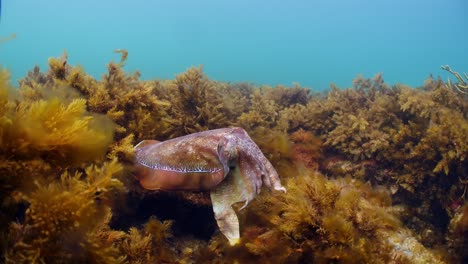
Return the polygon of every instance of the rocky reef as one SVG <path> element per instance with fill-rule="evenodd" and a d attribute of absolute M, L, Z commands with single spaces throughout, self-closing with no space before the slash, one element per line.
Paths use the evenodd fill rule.
<path fill-rule="evenodd" d="M 449 68 L 456 78 L 457 84 L 430 77 L 418 88 L 386 84 L 380 74 L 370 79 L 357 77 L 350 88 L 343 89 L 332 86 L 328 92 L 317 93 L 299 86 L 255 86 L 248 83 L 227 83 L 210 80 L 200 67 L 192 68 L 170 80 L 140 80 L 138 72 L 128 73 L 123 70 L 128 53 L 120 49 L 121 61 L 108 63 L 107 73 L 98 80 L 87 74 L 82 67 L 67 64 L 67 55 L 49 59 L 49 68 L 45 73 L 35 66 L 16 86 L 10 84 L 7 70 L 0 70 L 0 234 L 1 262 L 12 263 L 414 263 L 459 263 L 468 261 L 468 159 L 468 98 L 463 77 Z M 233 247 L 217 229 L 208 192 L 169 192 L 143 190 L 134 177 L 134 144 L 145 139 L 165 140 L 196 132 L 232 126 L 244 128 L 277 170 L 288 193 L 269 193 L 266 189 L 245 209 L 238 211 L 241 233 L 241 242 Z"/>

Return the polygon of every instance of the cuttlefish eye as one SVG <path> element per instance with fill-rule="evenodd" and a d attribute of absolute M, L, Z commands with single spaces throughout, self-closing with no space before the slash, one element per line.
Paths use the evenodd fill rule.
<path fill-rule="evenodd" d="M 220 141 L 217 147 L 217 151 L 220 161 L 228 167 L 233 168 L 236 164 L 236 160 L 238 156 L 238 145 L 237 138 L 232 135 L 228 135 L 223 138 Z"/>

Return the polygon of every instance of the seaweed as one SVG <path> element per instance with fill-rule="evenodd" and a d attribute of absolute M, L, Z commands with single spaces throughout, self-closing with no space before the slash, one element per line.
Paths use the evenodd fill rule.
<path fill-rule="evenodd" d="M 386 260 L 390 257 L 381 253 L 386 246 L 377 237 L 377 230 L 398 227 L 399 223 L 388 211 L 381 207 L 377 210 L 371 210 L 368 206 L 377 206 L 367 202 L 360 191 L 350 181 L 345 179 L 338 184 L 326 180 L 323 176 L 316 174 L 310 175 L 306 174 L 290 181 L 288 185 L 288 192 L 283 202 L 283 213 L 273 220 L 281 231 L 290 239 L 293 245 L 303 245 L 298 248 L 310 260 L 320 262 L 327 262 L 335 260 L 347 262 L 369 262 L 372 258 L 376 261 L 380 259 Z"/>
<path fill-rule="evenodd" d="M 422 87 L 414 88 L 399 84 L 389 87 L 380 73 L 369 79 L 358 76 L 350 88 L 342 89 L 333 85 L 327 93 L 315 93 L 296 84 L 292 86 L 256 86 L 246 83 L 224 83 L 209 79 L 201 67 L 193 67 L 169 80 L 140 80 L 139 72 L 127 73 L 124 69 L 129 53 L 122 49 L 116 51 L 121 57 L 119 62 L 110 62 L 101 80 L 89 76 L 82 67 L 69 65 L 66 51 L 61 57 L 49 59 L 49 69 L 44 73 L 36 66 L 21 80 L 17 90 L 8 83 L 8 72 L 0 70 L 0 207 L 0 247 L 3 261 L 9 263 L 74 263 L 250 263 L 254 262 L 317 263 L 459 262 L 466 260 L 466 219 L 468 135 L 468 102 L 463 88 L 465 80 L 449 68 L 458 80 L 457 84 L 428 77 Z M 209 209 L 210 203 L 206 193 L 181 192 L 172 194 L 142 190 L 133 176 L 134 143 L 144 139 L 163 140 L 199 131 L 239 125 L 245 129 L 278 171 L 288 190 L 286 194 L 261 194 L 248 208 L 238 211 L 242 228 L 240 244 L 231 248 L 215 229 L 216 223 Z M 195 232 L 186 219 L 199 223 Z M 169 210 L 176 202 L 178 210 L 176 215 Z M 148 211 L 150 205 L 159 207 Z"/>
<path fill-rule="evenodd" d="M 91 205 L 95 198 L 105 200 L 103 195 L 94 193 L 106 193 L 112 174 L 120 169 L 120 165 L 114 161 L 101 170 L 85 163 L 91 161 L 98 162 L 103 159 L 109 145 L 113 139 L 113 124 L 104 117 L 86 112 L 86 100 L 68 97 L 69 93 L 60 93 L 48 88 L 56 86 L 45 87 L 41 84 L 35 82 L 36 92 L 27 92 L 20 88 L 17 92 L 7 84 L 8 74 L 2 70 L 0 80 L 2 121 L 0 125 L 1 136 L 0 153 L 2 160 L 0 166 L 2 174 L 1 181 L 2 194 L 1 199 L 2 214 L 1 221 L 1 236 L 6 238 L 2 243 L 2 255 L 8 261 L 19 263 L 23 262 L 40 262 L 41 257 L 48 258 L 54 254 L 54 245 L 47 243 L 69 231 L 82 237 L 82 231 L 90 227 L 91 222 L 99 222 L 97 206 Z M 71 214 L 74 210 L 83 210 L 83 215 L 73 220 Z M 24 223 L 14 223 L 14 218 L 24 214 Z M 30 91 L 35 91 L 31 86 L 23 86 Z M 83 200 L 77 200 L 75 195 L 81 195 Z M 77 226 L 74 230 L 73 225 L 81 225 L 83 229 Z M 78 172 L 81 164 L 83 173 Z M 112 180 L 114 185 L 120 182 Z M 87 181 L 80 181 L 83 176 Z M 58 251 L 57 255 L 66 252 Z"/>
<path fill-rule="evenodd" d="M 53 99 L 46 101 L 41 100 L 33 103 L 19 103 L 15 119 L 17 140 L 16 147 L 14 151 L 23 155 L 28 155 L 35 152 L 46 152 L 59 160 L 61 157 L 65 157 L 70 161 L 79 161 L 85 159 L 91 160 L 100 157 L 104 155 L 107 147 L 111 142 L 113 138 L 113 130 L 112 123 L 106 119 L 91 115 L 86 114 L 86 101 L 83 99 L 76 99 L 67 105 L 63 104 L 59 99 Z"/>
<path fill-rule="evenodd" d="M 16 38 L 17 36 L 17 34 L 15 33 L 13 33 L 7 36 L 1 36 L 0 39 L 0 44 L 2 44 L 12 40 Z M 1 5 L 0 7 L 0 12 L 1 10 Z"/>
<path fill-rule="evenodd" d="M 446 71 L 447 71 L 456 77 L 458 83 L 454 84 L 452 84 L 449 78 L 448 81 L 447 86 L 451 88 L 453 87 L 456 88 L 457 91 L 464 94 L 467 94 L 468 86 L 467 82 L 468 80 L 468 76 L 465 72 L 463 76 L 463 77 L 457 72 L 453 71 L 448 64 L 443 66 L 440 68 Z M 464 76 L 464 80 L 463 78 Z"/>
<path fill-rule="evenodd" d="M 126 257 L 127 263 L 171 263 L 175 258 L 175 253 L 166 246 L 165 245 L 167 239 L 171 237 L 170 229 L 171 223 L 170 221 L 161 222 L 155 218 L 151 218 L 145 225 L 143 230 L 139 230 L 136 228 L 130 228 L 128 233 L 119 246 L 121 254 Z"/>
<path fill-rule="evenodd" d="M 41 90 L 55 91 L 60 89 L 71 95 L 75 98 L 82 98 L 86 99 L 86 106 L 88 111 L 107 115 L 116 125 L 115 131 L 116 135 L 116 139 L 121 139 L 131 133 L 135 134 L 136 140 L 140 140 L 146 136 L 155 137 L 163 128 L 166 123 L 162 121 L 167 115 L 165 111 L 171 104 L 167 101 L 159 100 L 154 91 L 154 87 L 157 83 L 139 81 L 139 73 L 127 74 L 122 70 L 128 53 L 123 50 L 118 50 L 122 55 L 122 59 L 120 63 L 111 62 L 108 66 L 108 73 L 103 76 L 103 81 L 99 82 L 84 72 L 83 68 L 78 66 L 74 67 L 67 64 L 67 57 L 66 52 L 62 57 L 49 59 L 49 70 L 47 76 L 32 72 L 25 79 L 20 82 L 23 91 L 27 86 L 30 94 L 33 92 L 42 94 Z"/>
<path fill-rule="evenodd" d="M 285 87 L 280 85 L 275 87 L 263 86 L 258 89 L 254 89 L 250 94 L 246 103 L 248 107 L 238 118 L 237 125 L 242 127 L 249 132 L 253 131 L 257 128 L 266 128 L 286 132 L 294 131 L 300 128 L 299 123 L 304 123 L 305 116 L 298 114 L 304 107 L 310 99 L 309 90 L 298 86 L 290 87 Z"/>
<path fill-rule="evenodd" d="M 466 249 L 468 246 L 468 241 L 467 237 L 468 233 L 468 203 L 465 202 L 464 204 L 455 208 L 456 212 L 450 222 L 448 236 L 448 244 L 450 245 L 452 253 L 460 254 L 460 261 L 464 262 L 468 259 L 468 255 Z"/>
<path fill-rule="evenodd" d="M 170 138 L 201 131 L 228 126 L 235 119 L 239 111 L 237 107 L 243 104 L 239 102 L 242 97 L 240 93 L 223 85 L 210 80 L 204 74 L 201 67 L 196 68 L 192 67 L 185 72 L 176 76 L 175 80 L 166 82 L 161 90 L 164 99 L 172 101 L 171 107 L 168 112 L 172 119 L 168 120 L 170 124 L 170 129 L 165 132 Z"/>
<path fill-rule="evenodd" d="M 241 243 L 235 247 L 229 247 L 215 236 L 206 247 L 199 250 L 199 255 L 192 259 L 198 263 L 209 263 L 215 259 L 221 259 L 221 263 L 227 262 L 252 263 L 260 262 L 265 263 L 275 262 L 284 263 L 328 263 L 332 262 L 343 263 L 388 263 L 392 261 L 400 263 L 426 262 L 443 263 L 442 258 L 438 253 L 428 250 L 416 240 L 411 232 L 403 227 L 398 218 L 398 208 L 391 206 L 390 192 L 382 188 L 373 188 L 368 184 L 355 180 L 350 177 L 331 181 L 319 173 L 303 169 L 299 174 L 289 180 L 287 185 L 288 193 L 280 196 L 264 196 L 253 204 L 241 218 L 249 223 L 242 233 Z"/>
<path fill-rule="evenodd" d="M 122 171 L 122 166 L 114 160 L 99 167 L 92 165 L 86 167 L 84 173 L 79 172 L 71 173 L 65 171 L 61 176 L 59 181 L 46 182 L 39 179 L 35 180 L 36 188 L 30 191 L 25 191 L 18 194 L 20 200 L 28 204 L 23 224 L 13 224 L 10 228 L 10 241 L 12 245 L 6 253 L 5 258 L 7 263 L 56 263 L 90 259 L 84 262 L 94 261 L 94 254 L 107 254 L 106 250 L 101 251 L 93 250 L 94 253 L 90 253 L 87 248 L 88 240 L 92 232 L 96 232 L 96 228 L 102 225 L 110 211 L 108 205 L 111 201 L 112 193 L 124 186 L 114 177 Z M 100 256 L 107 258 L 111 256 Z"/>

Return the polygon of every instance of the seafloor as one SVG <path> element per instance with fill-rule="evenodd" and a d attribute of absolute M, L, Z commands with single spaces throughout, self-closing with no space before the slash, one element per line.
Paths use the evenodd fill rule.
<path fill-rule="evenodd" d="M 468 80 L 454 72 L 456 81 L 446 83 L 440 79 L 428 78 L 422 87 L 414 88 L 403 85 L 387 85 L 380 74 L 371 79 L 356 77 L 351 88 L 343 89 L 333 87 L 327 92 L 316 93 L 300 86 L 255 86 L 248 83 L 228 83 L 209 80 L 201 68 L 191 68 L 171 80 L 141 81 L 138 73 L 127 73 L 123 70 L 127 53 L 122 50 L 122 61 L 108 64 L 108 72 L 97 81 L 81 68 L 67 64 L 67 55 L 49 60 L 49 68 L 45 73 L 36 67 L 15 86 L 9 83 L 7 70 L 0 71 L 0 234 L 1 262 L 14 263 L 466 263 L 468 259 L 468 158 Z M 133 176 L 133 145 L 144 139 L 164 140 L 200 131 L 238 125 L 246 130 L 278 171 L 287 193 L 263 191 L 248 207 L 238 211 L 242 240 L 233 247 L 217 229 L 208 193 L 150 191 L 142 189 Z"/>

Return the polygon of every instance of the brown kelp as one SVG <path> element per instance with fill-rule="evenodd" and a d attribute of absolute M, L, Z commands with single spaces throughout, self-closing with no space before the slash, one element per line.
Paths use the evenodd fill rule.
<path fill-rule="evenodd" d="M 117 161 L 102 163 L 106 150 L 113 139 L 112 123 L 106 121 L 106 117 L 89 113 L 86 109 L 86 100 L 79 98 L 68 98 L 57 96 L 39 96 L 32 100 L 22 94 L 23 90 L 15 91 L 8 85 L 6 72 L 2 70 L 0 79 L 2 118 L 1 128 L 2 214 L 2 254 L 7 263 L 33 263 L 48 262 L 60 256 L 64 261 L 78 255 L 70 254 L 80 245 L 86 242 L 95 227 L 99 225 L 106 213 L 110 213 L 110 192 L 123 186 L 115 177 L 123 168 Z M 14 220 L 18 217 L 23 218 L 19 223 Z M 87 164 L 92 161 L 97 165 Z M 49 92 L 46 88 L 41 92 Z"/>
<path fill-rule="evenodd" d="M 67 54 L 49 60 L 49 70 L 43 73 L 37 66 L 13 88 L 8 82 L 8 72 L 0 71 L 0 224 L 2 261 L 10 263 L 233 263 L 243 263 L 279 261 L 285 263 L 367 263 L 462 262 L 468 259 L 467 251 L 468 125 L 468 97 L 454 84 L 430 77 L 420 88 L 386 84 L 380 74 L 370 79 L 357 77 L 349 89 L 333 87 L 327 93 L 315 93 L 299 86 L 256 86 L 246 83 L 233 84 L 210 80 L 200 67 L 192 68 L 170 80 L 141 81 L 139 72 L 127 73 L 123 70 L 128 54 L 125 50 L 117 50 L 123 56 L 120 62 L 110 62 L 102 79 L 98 80 L 87 74 L 81 66 L 68 65 Z M 164 140 L 200 131 L 233 126 L 244 128 L 277 170 L 288 193 L 261 195 L 246 208 L 238 212 L 242 240 L 234 247 L 218 232 L 207 193 L 181 192 L 175 193 L 142 191 L 133 177 L 133 144 L 144 139 Z"/>

